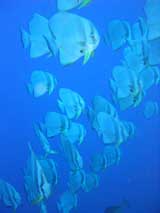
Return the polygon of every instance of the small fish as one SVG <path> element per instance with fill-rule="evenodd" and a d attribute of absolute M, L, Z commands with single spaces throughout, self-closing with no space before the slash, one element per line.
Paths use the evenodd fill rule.
<path fill-rule="evenodd" d="M 60 63 L 65 66 L 71 64 L 75 62 L 82 57 L 84 57 L 83 64 L 86 64 L 98 46 L 100 41 L 100 37 L 98 32 L 92 22 L 87 19 L 77 15 L 71 13 L 65 12 L 59 12 L 50 18 L 49 23 L 49 28 L 56 38 L 55 43 L 58 48 L 59 52 L 59 55 Z M 87 4 L 86 0 L 84 3 Z"/>
<path fill-rule="evenodd" d="M 130 27 L 128 23 L 124 21 L 118 20 L 114 20 L 110 22 L 108 26 L 107 35 L 105 36 L 105 40 L 107 44 L 110 44 L 113 50 L 116 50 L 122 47 L 127 41 L 129 37 L 130 33 Z M 119 32 L 117 35 L 117 31 Z"/>
<path fill-rule="evenodd" d="M 67 132 L 63 134 L 64 138 L 65 136 L 66 138 L 70 143 L 74 143 L 78 142 L 78 144 L 81 144 L 84 140 L 85 135 L 86 137 L 86 131 L 83 125 L 78 123 L 71 122 L 70 127 Z"/>
<path fill-rule="evenodd" d="M 67 191 L 63 193 L 60 198 L 59 203 L 58 201 L 57 205 L 59 212 L 69 213 L 71 210 L 77 207 L 77 195 L 69 191 Z"/>
<path fill-rule="evenodd" d="M 79 169 L 81 170 L 71 171 L 69 177 L 69 181 L 68 185 L 71 192 L 76 193 L 82 188 L 85 184 L 86 175 L 84 170 L 83 169 Z"/>
<path fill-rule="evenodd" d="M 129 202 L 127 200 L 123 200 L 121 203 L 121 204 L 108 207 L 105 209 L 104 213 L 123 213 L 124 209 L 129 208 L 130 208 Z"/>
<path fill-rule="evenodd" d="M 46 94 L 51 95 L 51 94 L 55 88 L 56 84 L 57 84 L 57 80 L 56 79 L 51 73 L 39 70 L 34 70 L 31 75 L 30 80 L 30 81 L 27 85 L 28 90 L 30 94 L 36 98 L 37 98 Z"/>
<path fill-rule="evenodd" d="M 31 58 L 35 58 L 46 55 L 50 55 L 51 54 L 50 49 L 49 49 L 45 39 L 43 38 L 47 38 L 47 40 L 52 41 L 52 35 L 49 28 L 48 23 L 48 19 L 36 13 L 35 13 L 29 22 L 29 32 L 25 31 L 22 27 L 21 31 L 21 35 L 22 41 L 24 48 L 28 48 L 29 50 L 29 54 Z"/>
<path fill-rule="evenodd" d="M 46 135 L 48 138 L 53 137 L 62 133 L 63 133 L 68 130 L 69 126 L 69 121 L 66 116 L 56 112 L 48 112 L 45 117 L 44 121 L 44 126 L 46 130 Z"/>
<path fill-rule="evenodd" d="M 145 106 L 144 111 L 144 115 L 146 119 L 149 119 L 159 114 L 159 106 L 157 102 L 152 101 L 148 101 Z"/>
<path fill-rule="evenodd" d="M 93 189 L 97 187 L 98 187 L 99 183 L 99 176 L 97 174 L 90 172 L 92 173 L 87 173 L 85 176 L 85 181 L 83 186 L 83 190 L 86 192 L 89 192 Z"/>
<path fill-rule="evenodd" d="M 37 136 L 38 137 L 41 144 L 45 153 L 46 158 L 49 154 L 56 154 L 57 152 L 55 150 L 51 149 L 50 144 L 47 138 L 44 134 L 40 129 L 38 125 L 36 124 L 34 124 L 34 129 Z"/>
<path fill-rule="evenodd" d="M 61 143 L 62 149 L 67 160 L 68 160 L 69 166 L 72 171 L 76 171 L 82 169 L 83 167 L 83 161 L 82 157 L 79 152 L 76 146 L 75 145 L 75 144 L 70 143 L 66 138 L 62 136 L 61 139 Z"/>
<path fill-rule="evenodd" d="M 47 179 L 46 175 L 42 166 L 41 165 L 39 160 L 35 154 L 30 144 L 28 144 L 30 151 L 30 157 L 28 158 L 27 165 L 25 171 L 24 180 L 25 188 L 28 198 L 29 201 L 33 204 L 39 204 L 50 195 L 51 189 L 51 185 Z"/>
<path fill-rule="evenodd" d="M 0 199 L 4 204 L 7 207 L 9 207 L 12 208 L 15 212 L 18 206 L 19 207 L 21 204 L 21 197 L 20 195 L 13 186 L 9 183 L 1 179 L 0 180 Z"/>
<path fill-rule="evenodd" d="M 144 8 L 145 13 L 147 21 L 148 29 L 148 40 L 153 40 L 159 37 L 160 35 L 159 21 L 160 15 L 159 11 L 160 9 L 160 3 L 159 5 L 160 1 L 159 0 L 155 1 L 151 0 L 147 0 Z"/>
<path fill-rule="evenodd" d="M 77 119 L 81 115 L 85 108 L 85 104 L 84 100 L 78 93 L 71 90 L 72 89 L 65 88 L 61 88 L 59 92 L 59 94 L 58 105 L 61 111 L 67 115 L 68 119 L 73 119 L 73 118 Z"/>

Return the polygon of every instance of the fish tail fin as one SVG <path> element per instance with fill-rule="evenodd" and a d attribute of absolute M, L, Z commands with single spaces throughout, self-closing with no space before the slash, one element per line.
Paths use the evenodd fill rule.
<path fill-rule="evenodd" d="M 21 29 L 21 37 L 23 45 L 23 46 L 25 49 L 29 47 L 30 43 L 30 36 L 28 32 L 27 32 L 23 29 Z"/>
<path fill-rule="evenodd" d="M 87 108 L 86 107 L 83 111 L 83 114 L 88 117 L 86 118 L 89 118 L 89 113 Z"/>
<path fill-rule="evenodd" d="M 104 42 L 108 47 L 110 43 L 109 40 L 108 35 L 106 33 L 103 37 Z"/>
<path fill-rule="evenodd" d="M 110 79 L 109 83 L 110 85 L 111 90 L 114 92 L 116 92 L 117 88 L 116 89 L 116 85 L 114 81 L 115 80 Z"/>
<path fill-rule="evenodd" d="M 86 108 L 86 112 L 88 119 L 92 121 L 93 120 L 95 115 L 93 109 L 90 107 L 89 106 L 87 110 Z"/>
<path fill-rule="evenodd" d="M 157 116 L 159 113 L 159 107 L 158 103 L 155 103 L 155 107 L 156 109 L 155 110 Z"/>
<path fill-rule="evenodd" d="M 33 91 L 32 85 L 31 84 L 27 84 L 27 88 L 28 92 L 32 95 Z"/>
<path fill-rule="evenodd" d="M 60 109 L 64 114 L 65 110 L 63 103 L 61 102 L 63 101 L 58 100 L 57 103 L 58 101 L 58 105 Z"/>
<path fill-rule="evenodd" d="M 49 72 L 47 76 L 48 78 L 48 94 L 51 95 L 56 85 L 57 85 L 56 80 L 54 77 L 53 78 Z"/>
<path fill-rule="evenodd" d="M 121 152 L 119 148 L 119 144 L 117 144 L 115 145 L 116 159 L 116 163 L 118 166 L 121 156 Z"/>
<path fill-rule="evenodd" d="M 39 122 L 39 127 L 40 131 L 42 131 L 46 136 L 46 128 L 44 123 L 43 122 Z"/>
<path fill-rule="evenodd" d="M 38 124 L 34 123 L 33 125 L 35 133 L 39 138 L 39 132 L 40 130 Z"/>
<path fill-rule="evenodd" d="M 28 147 L 31 153 L 34 153 L 31 145 L 29 141 L 28 143 Z"/>

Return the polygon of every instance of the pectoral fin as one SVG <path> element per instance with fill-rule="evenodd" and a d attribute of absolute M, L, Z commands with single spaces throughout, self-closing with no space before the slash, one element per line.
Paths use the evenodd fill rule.
<path fill-rule="evenodd" d="M 29 47 L 30 43 L 30 35 L 23 29 L 21 29 L 21 37 L 23 45 L 25 49 Z"/>
<path fill-rule="evenodd" d="M 89 61 L 90 57 L 94 54 L 94 51 L 86 51 L 85 55 L 84 56 L 83 64 L 85 64 Z"/>

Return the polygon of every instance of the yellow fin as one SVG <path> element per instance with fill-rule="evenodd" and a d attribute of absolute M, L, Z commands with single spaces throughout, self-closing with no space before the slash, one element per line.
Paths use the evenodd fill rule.
<path fill-rule="evenodd" d="M 90 58 L 90 57 L 94 55 L 94 51 L 86 51 L 85 55 L 84 56 L 83 64 L 86 64 Z"/>
<path fill-rule="evenodd" d="M 83 0 L 83 1 L 79 8 L 80 9 L 83 7 L 87 6 L 91 1 L 92 0 Z"/>
<path fill-rule="evenodd" d="M 43 196 L 41 194 L 40 196 L 36 198 L 36 199 L 32 201 L 32 204 L 35 205 L 39 204 L 43 199 Z"/>

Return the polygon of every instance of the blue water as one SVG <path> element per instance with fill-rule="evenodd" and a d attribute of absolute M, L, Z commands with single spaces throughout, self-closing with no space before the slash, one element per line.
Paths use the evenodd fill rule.
<path fill-rule="evenodd" d="M 41 120 L 47 111 L 53 111 L 58 110 L 56 101 L 58 96 L 58 89 L 62 87 L 68 87 L 80 93 L 84 98 L 89 105 L 93 97 L 98 94 L 106 97 L 111 101 L 111 93 L 108 81 L 111 75 L 111 71 L 115 65 L 119 64 L 122 57 L 122 51 L 114 52 L 105 45 L 102 38 L 100 44 L 96 51 L 95 56 L 84 67 L 81 60 L 70 66 L 66 67 L 61 66 L 57 58 L 40 58 L 31 60 L 23 49 L 20 37 L 20 28 L 27 25 L 32 15 L 36 12 L 48 18 L 56 12 L 56 0 L 0 0 L 0 108 L 0 178 L 4 179 L 15 186 L 22 196 L 22 205 L 17 209 L 17 213 L 35 213 L 40 212 L 38 208 L 30 205 L 27 201 L 23 183 L 23 172 L 29 153 L 27 144 L 30 140 L 37 154 L 41 151 L 36 137 L 33 130 L 33 122 Z M 160 85 L 149 90 L 141 105 L 135 109 L 128 110 L 124 112 L 119 112 L 121 119 L 126 120 L 133 121 L 136 126 L 136 133 L 135 137 L 121 146 L 122 153 L 122 157 L 119 165 L 109 168 L 101 175 L 100 186 L 89 193 L 80 193 L 78 197 L 78 207 L 72 212 L 79 213 L 103 213 L 106 207 L 118 204 L 125 198 L 129 201 L 131 207 L 125 212 L 142 213 L 159 213 L 160 211 L 160 148 L 160 117 L 155 117 L 150 120 L 146 120 L 143 115 L 143 109 L 144 105 L 147 100 L 154 100 L 160 102 Z M 87 18 L 93 22 L 102 36 L 109 21 L 116 18 L 128 20 L 130 23 L 134 23 L 139 16 L 143 16 L 143 12 L 144 0 L 109 0 L 94 0 L 89 6 L 79 10 L 72 11 Z M 51 96 L 47 96 L 37 99 L 32 98 L 27 92 L 26 84 L 33 69 L 43 69 L 53 73 L 56 77 L 58 81 L 58 86 L 55 91 Z M 59 181 L 52 196 L 47 202 L 48 208 L 48 212 L 57 212 L 56 202 L 63 191 L 67 190 L 67 181 L 69 170 L 62 154 L 60 152 L 55 158 L 58 167 Z M 85 162 L 86 170 L 88 167 L 90 158 L 93 154 L 102 149 L 103 145 L 95 133 L 91 128 L 85 116 L 79 120 L 84 123 L 88 131 L 85 141 L 80 147 L 80 152 Z M 8 213 L 14 211 L 6 208 L 0 202 L 0 213 Z M 52 147 L 58 149 L 59 142 L 56 138 L 52 143 Z"/>

